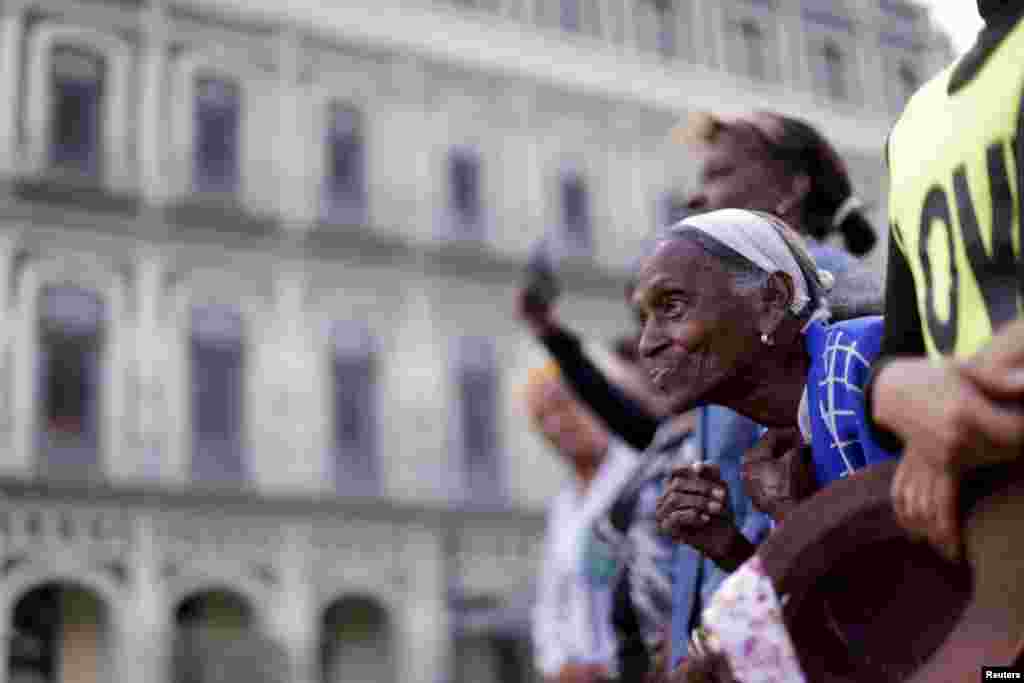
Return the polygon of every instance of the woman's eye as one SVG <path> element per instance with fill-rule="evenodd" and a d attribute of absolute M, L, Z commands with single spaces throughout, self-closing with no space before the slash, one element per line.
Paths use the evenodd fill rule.
<path fill-rule="evenodd" d="M 686 302 L 681 299 L 672 299 L 665 303 L 664 312 L 667 317 L 674 318 L 683 315 L 687 310 Z"/>
<path fill-rule="evenodd" d="M 731 172 L 731 168 L 727 167 L 720 167 L 718 168 L 709 169 L 705 177 L 706 181 L 711 181 L 727 177 Z"/>

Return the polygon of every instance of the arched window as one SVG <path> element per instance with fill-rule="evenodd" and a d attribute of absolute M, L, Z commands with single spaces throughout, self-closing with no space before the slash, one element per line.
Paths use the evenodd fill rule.
<path fill-rule="evenodd" d="M 217 485 L 237 485 L 245 482 L 247 475 L 243 454 L 244 335 L 241 316 L 233 309 L 222 306 L 196 306 L 192 312 L 191 344 L 192 420 L 193 446 L 191 465 L 192 480 L 197 483 Z"/>
<path fill-rule="evenodd" d="M 331 337 L 333 396 L 333 438 L 332 442 L 335 488 L 338 493 L 370 495 L 378 491 L 378 476 L 376 464 L 376 449 L 375 372 L 372 343 L 365 329 L 358 325 L 340 323 L 333 326 Z"/>
<path fill-rule="evenodd" d="M 362 118 L 358 110 L 340 103 L 331 104 L 329 115 L 329 124 L 326 136 L 326 173 L 323 200 L 323 220 L 328 223 L 361 224 L 365 221 L 366 207 L 364 140 L 362 130 Z"/>
<path fill-rule="evenodd" d="M 250 683 L 283 683 L 286 679 L 287 655 L 279 643 L 265 635 L 256 621 L 252 607 L 245 598 L 229 590 L 210 590 L 192 595 L 181 602 L 175 610 L 175 637 L 172 664 L 172 680 L 181 682 L 231 680 L 246 681 Z"/>
<path fill-rule="evenodd" d="M 38 380 L 38 394 L 41 411 L 39 436 L 40 474 L 53 478 L 96 478 L 101 475 L 99 454 L 101 329 L 105 315 L 103 302 L 92 292 L 68 284 L 44 288 L 39 300 L 40 338 Z"/>
<path fill-rule="evenodd" d="M 90 176 L 98 176 L 101 170 L 104 90 L 107 66 L 103 57 L 89 49 L 68 45 L 59 45 L 53 48 L 51 63 L 50 163 L 55 169 Z"/>
<path fill-rule="evenodd" d="M 390 683 L 396 679 L 393 668 L 394 656 L 390 619 L 386 611 L 374 600 L 362 597 L 349 596 L 335 601 L 324 612 L 321 620 L 320 665 L 320 682 L 325 683 L 340 683 L 344 681 L 373 681 L 381 683 Z"/>
<path fill-rule="evenodd" d="M 739 23 L 739 30 L 743 60 L 742 67 L 746 76 L 756 79 L 766 79 L 766 68 L 765 39 L 761 27 L 755 22 L 751 20 L 745 20 Z"/>
<path fill-rule="evenodd" d="M 195 104 L 193 154 L 193 189 L 199 193 L 231 194 L 239 190 L 240 168 L 241 89 L 238 83 L 227 79 L 204 76 L 195 78 Z"/>
<path fill-rule="evenodd" d="M 93 591 L 73 585 L 49 583 L 31 590 L 16 602 L 11 619 L 6 680 L 13 682 L 26 681 L 53 683 L 68 681 L 91 683 L 107 680 L 110 674 L 111 628 L 108 606 Z"/>

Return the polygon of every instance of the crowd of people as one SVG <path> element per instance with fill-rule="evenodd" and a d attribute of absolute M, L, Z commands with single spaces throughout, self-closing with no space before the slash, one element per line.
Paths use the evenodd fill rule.
<path fill-rule="evenodd" d="M 517 302 L 519 318 L 550 355 L 550 363 L 532 372 L 523 397 L 535 429 L 570 466 L 570 481 L 552 504 L 534 619 L 535 664 L 548 683 L 728 681 L 814 681 L 801 664 L 799 636 L 787 631 L 783 605 L 757 551 L 783 528 L 801 522 L 810 500 L 829 493 L 837 482 L 891 463 L 891 511 L 910 543 L 926 542 L 944 563 L 965 563 L 964 500 L 979 471 L 1001 473 L 1024 452 L 1024 321 L 1020 317 L 1024 273 L 1021 226 L 1024 209 L 1024 4 L 1016 0 L 978 0 L 985 25 L 974 48 L 922 87 L 909 101 L 885 143 L 889 183 L 889 253 L 884 283 L 859 261 L 878 241 L 839 154 L 816 129 L 796 118 L 768 112 L 728 118 L 709 113 L 693 114 L 667 136 L 683 163 L 700 163 L 699 187 L 686 204 L 690 215 L 659 233 L 640 256 L 623 301 L 638 322 L 600 358 L 587 353 L 580 337 L 559 319 L 554 291 L 535 278 L 524 285 Z M 973 667 L 1019 665 L 1024 652 L 1024 616 L 1020 632 L 1008 636 L 1019 645 L 1008 661 L 977 661 Z"/>

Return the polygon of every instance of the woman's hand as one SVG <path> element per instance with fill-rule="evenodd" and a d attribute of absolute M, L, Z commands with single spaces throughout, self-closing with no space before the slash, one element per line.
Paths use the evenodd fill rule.
<path fill-rule="evenodd" d="M 527 286 L 519 290 L 516 301 L 517 315 L 530 329 L 535 336 L 540 337 L 558 328 L 558 322 L 554 312 L 554 303 L 539 296 Z"/>
<path fill-rule="evenodd" d="M 959 519 L 958 478 L 956 473 L 949 468 L 941 467 L 930 458 L 911 449 L 906 449 L 895 473 L 892 484 L 892 496 L 896 516 L 902 526 L 914 537 L 926 539 L 949 560 L 956 561 L 961 556 L 962 548 Z"/>
<path fill-rule="evenodd" d="M 669 683 L 737 683 L 727 659 L 723 655 L 714 653 L 704 653 L 706 654 L 688 656 L 669 676 Z"/>
<path fill-rule="evenodd" d="M 722 478 L 718 466 L 711 464 L 698 463 L 677 468 L 672 472 L 665 490 L 658 502 L 656 517 L 661 531 L 677 542 L 689 545 L 706 555 L 728 572 L 738 567 L 753 554 L 753 547 L 740 532 L 734 522 L 727 485 Z"/>
<path fill-rule="evenodd" d="M 816 480 L 807 448 L 798 429 L 769 429 L 755 445 L 744 454 L 741 466 L 741 477 L 745 491 L 752 501 L 755 507 L 780 522 L 785 515 L 816 490 Z"/>
<path fill-rule="evenodd" d="M 874 419 L 902 438 L 905 449 L 892 484 L 893 503 L 898 521 L 914 536 L 927 539 L 950 560 L 959 559 L 962 548 L 958 516 L 958 487 L 961 474 L 980 465 L 1000 462 L 1019 457 L 1024 447 L 1024 411 L 1014 392 L 1013 365 L 1017 356 L 1003 339 L 998 339 L 968 362 L 916 359 L 894 361 L 883 368 L 874 382 Z"/>

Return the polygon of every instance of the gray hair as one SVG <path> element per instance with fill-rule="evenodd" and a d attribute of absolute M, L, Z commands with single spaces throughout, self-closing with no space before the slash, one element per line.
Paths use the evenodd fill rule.
<path fill-rule="evenodd" d="M 765 286 L 771 274 L 767 272 L 741 254 L 701 230 L 687 225 L 684 220 L 664 230 L 655 242 L 686 240 L 697 245 L 717 260 L 731 276 L 736 292 L 742 294 L 749 293 Z M 769 214 L 755 211 L 755 213 L 770 223 L 793 256 L 806 282 L 808 299 L 807 303 L 795 317 L 799 320 L 805 320 L 821 308 L 829 306 L 829 300 L 826 296 L 831 283 L 826 284 L 813 258 L 805 246 L 802 238 L 778 218 Z"/>
<path fill-rule="evenodd" d="M 808 285 L 809 302 L 800 318 L 805 318 L 817 309 L 817 303 L 827 300 L 832 320 L 845 320 L 862 316 L 884 314 L 884 286 L 880 277 L 858 260 L 842 271 L 835 274 L 831 289 L 826 288 L 813 257 L 807 249 L 802 238 L 778 218 L 767 214 L 760 214 L 768 219 L 792 253 Z M 659 242 L 685 239 L 697 245 L 716 258 L 731 275 L 738 293 L 748 293 L 766 285 L 769 274 L 745 257 L 701 231 L 687 226 L 682 221 L 659 232 L 649 244 L 638 264 L 653 252 L 654 246 Z"/>

